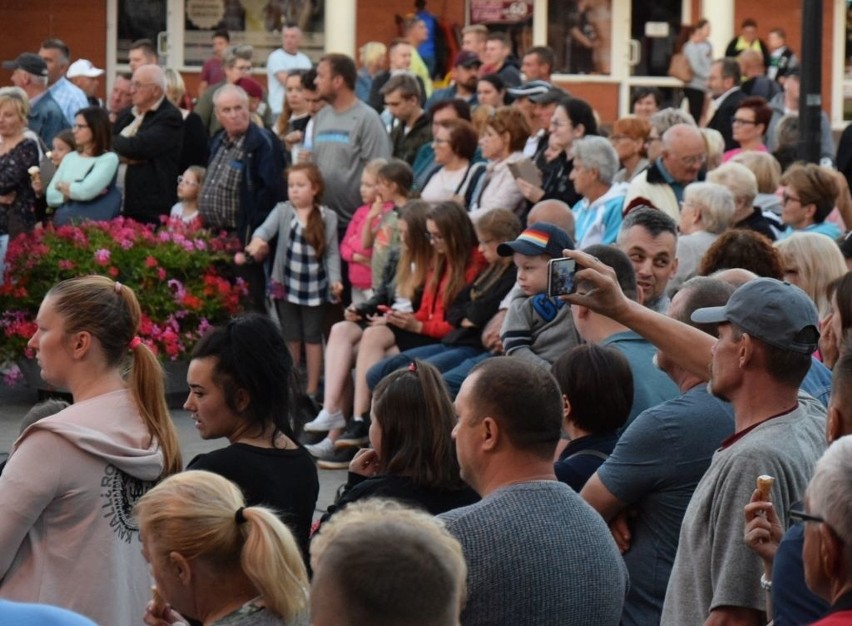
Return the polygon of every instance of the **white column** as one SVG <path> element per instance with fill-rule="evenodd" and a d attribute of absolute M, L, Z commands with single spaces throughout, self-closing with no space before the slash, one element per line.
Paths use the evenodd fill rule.
<path fill-rule="evenodd" d="M 356 0 L 327 0 L 325 15 L 325 51 L 347 54 L 356 59 Z"/>
<path fill-rule="evenodd" d="M 541 46 L 548 45 L 547 36 L 548 38 L 548 0 L 534 0 L 533 11 L 533 28 L 532 37 L 534 46 Z M 550 0 L 553 1 L 560 1 L 558 0 Z"/>
<path fill-rule="evenodd" d="M 713 48 L 713 58 L 719 58 L 723 56 L 728 43 L 738 31 L 734 22 L 734 0 L 702 0 L 702 14 L 694 18 L 693 23 L 702 17 L 708 19 L 711 25 L 711 35 L 709 39 Z"/>

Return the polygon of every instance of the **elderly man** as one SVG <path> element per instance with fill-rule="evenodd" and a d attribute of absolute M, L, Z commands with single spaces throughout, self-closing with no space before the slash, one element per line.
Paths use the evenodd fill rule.
<path fill-rule="evenodd" d="M 349 56 L 338 54 L 328 54 L 321 59 L 317 67 L 316 85 L 319 96 L 330 104 L 316 113 L 314 128 L 314 161 L 320 169 L 325 181 L 325 193 L 323 202 L 338 214 L 339 234 L 343 234 L 356 209 L 361 203 L 359 190 L 361 173 L 365 165 L 374 158 L 390 158 L 391 147 L 389 138 L 376 112 L 356 98 L 355 92 L 356 68 L 353 60 Z"/>
<path fill-rule="evenodd" d="M 69 127 L 64 114 L 47 87 L 48 81 L 46 64 L 39 56 L 31 53 L 23 53 L 13 61 L 3 62 L 3 69 L 12 70 L 11 80 L 12 84 L 22 89 L 26 94 L 29 100 L 30 110 L 28 117 L 28 128 L 39 136 L 46 145 L 50 146 L 53 139 L 58 132 Z"/>
<path fill-rule="evenodd" d="M 762 566 L 743 541 L 741 517 L 742 506 L 751 497 L 757 475 L 767 474 L 776 478 L 772 496 L 781 525 L 787 524 L 789 505 L 801 497 L 816 461 L 824 447 L 825 409 L 811 397 L 797 393 L 811 365 L 811 354 L 817 349 L 819 319 L 815 306 L 800 288 L 769 278 L 754 279 L 737 289 L 724 307 L 699 308 L 690 316 L 693 322 L 718 325 L 718 340 L 695 328 L 646 309 L 621 294 L 609 268 L 583 252 L 565 251 L 585 268 L 576 276 L 595 288 L 565 297 L 569 303 L 592 307 L 646 337 L 682 367 L 698 377 L 711 371 L 710 392 L 733 405 L 736 431 L 714 455 L 687 508 L 681 528 L 678 549 L 666 595 L 661 623 L 665 625 L 702 624 L 763 624 L 763 594 L 759 582 Z"/>
<path fill-rule="evenodd" d="M 384 626 L 445 626 L 458 623 L 458 615 L 465 596 L 465 580 L 467 569 L 460 544 L 435 517 L 425 512 L 404 507 L 396 502 L 376 498 L 352 503 L 323 525 L 311 543 L 311 560 L 314 573 L 311 590 L 311 623 L 315 626 L 358 626 L 366 624 L 380 624 Z"/>
<path fill-rule="evenodd" d="M 69 65 L 69 48 L 64 42 L 58 39 L 52 38 L 42 42 L 38 55 L 43 59 L 47 67 L 48 83 L 52 97 L 60 107 L 69 125 L 73 124 L 77 111 L 88 106 L 88 101 L 85 93 L 79 88 L 71 83 L 64 75 Z"/>
<path fill-rule="evenodd" d="M 426 88 L 423 79 L 411 72 L 412 46 L 405 38 L 395 38 L 389 43 L 387 52 L 388 56 L 388 70 L 380 72 L 373 78 L 368 104 L 381 114 L 385 108 L 383 96 L 381 90 L 392 76 L 402 73 L 408 73 L 415 77 L 421 90 L 421 103 L 426 103 Z"/>
<path fill-rule="evenodd" d="M 179 173 L 178 166 L 182 145 L 182 134 L 183 119 L 179 110 L 165 98 L 166 79 L 162 69 L 155 65 L 143 65 L 134 72 L 131 85 L 132 108 L 123 112 L 114 125 L 113 148 L 120 158 L 119 178 L 123 180 L 124 205 L 123 212 L 125 216 L 143 222 L 159 225 L 161 216 L 168 215 L 176 199 L 176 179 Z"/>
<path fill-rule="evenodd" d="M 618 623 L 627 589 L 627 575 L 617 549 L 603 520 L 586 506 L 571 488 L 555 479 L 553 460 L 562 425 L 562 398 L 556 382 L 550 374 L 523 359 L 496 356 L 477 365 L 464 382 L 455 402 L 458 422 L 453 432 L 462 477 L 483 498 L 479 503 L 441 514 L 450 532 L 461 542 L 468 566 L 468 599 L 460 620 L 464 626 L 484 624 L 524 624 L 572 626 Z"/>
<path fill-rule="evenodd" d="M 282 46 L 269 53 L 266 66 L 267 76 L 267 83 L 269 94 L 269 103 L 273 118 L 277 118 L 282 113 L 286 91 L 285 85 L 288 74 L 294 70 L 305 69 L 310 69 L 312 64 L 309 58 L 299 50 L 302 38 L 302 31 L 296 24 L 287 24 L 282 27 L 281 34 Z"/>
<path fill-rule="evenodd" d="M 102 106 L 102 102 L 97 95 L 100 84 L 99 78 L 104 74 L 104 70 L 96 67 L 87 59 L 79 59 L 70 65 L 66 73 L 66 78 L 78 87 L 83 90 L 88 100 L 90 106 Z"/>
<path fill-rule="evenodd" d="M 661 313 L 667 310 L 669 301 L 666 291 L 669 283 L 677 273 L 678 261 L 676 257 L 677 243 L 677 223 L 665 214 L 655 209 L 644 207 L 631 211 L 624 219 L 617 238 L 617 245 L 630 259 L 636 273 L 638 285 L 642 293 L 641 301 L 646 307 Z"/>
<path fill-rule="evenodd" d="M 744 50 L 738 57 L 743 81 L 741 85 L 742 92 L 748 96 L 760 96 L 768 101 L 781 91 L 780 84 L 766 76 L 766 69 L 763 56 L 760 52 L 753 50 Z"/>
<path fill-rule="evenodd" d="M 684 189 L 689 183 L 704 179 L 700 172 L 706 160 L 706 147 L 700 131 L 696 127 L 686 124 L 676 124 L 662 134 L 662 150 L 660 156 L 644 171 L 632 179 L 626 197 L 624 206 L 629 206 L 633 200 L 640 197 L 650 201 L 651 205 L 665 212 L 676 221 L 679 219 L 679 203 L 683 201 Z"/>
<path fill-rule="evenodd" d="M 286 199 L 286 190 L 283 176 L 284 158 L 281 142 L 269 131 L 250 122 L 248 95 L 236 85 L 224 85 L 216 90 L 213 96 L 216 117 L 224 130 L 212 141 L 207 176 L 199 195 L 199 211 L 204 225 L 216 230 L 225 230 L 234 234 L 243 242 L 248 242 L 255 229 L 261 225 L 276 204 Z M 257 311 L 265 311 L 265 277 L 261 263 L 243 266 L 244 275 L 249 282 L 253 306 Z"/>
<path fill-rule="evenodd" d="M 657 364 L 678 386 L 681 395 L 640 413 L 623 433 L 615 449 L 585 485 L 580 495 L 608 521 L 623 555 L 632 581 L 621 621 L 624 626 L 642 626 L 659 623 L 668 581 L 677 548 L 680 526 L 690 498 L 722 440 L 733 432 L 734 420 L 730 405 L 709 395 L 705 379 L 679 367 L 665 352 L 657 351 Z M 703 326 L 690 321 L 690 315 L 700 307 L 725 305 L 734 288 L 719 280 L 699 276 L 686 283 L 671 301 L 668 316 L 706 331 L 716 332 L 716 326 Z M 629 515 L 629 508 L 638 509 L 638 515 Z"/>
<path fill-rule="evenodd" d="M 806 512 L 791 512 L 791 516 L 806 524 L 803 554 L 805 565 L 805 577 L 809 588 L 832 604 L 827 615 L 812 626 L 841 626 L 852 622 L 852 516 L 848 507 L 852 497 L 852 436 L 846 436 L 835 442 L 818 462 L 815 473 L 807 489 Z"/>
<path fill-rule="evenodd" d="M 705 126 L 719 131 L 724 139 L 726 152 L 739 146 L 733 138 L 732 119 L 741 102 L 745 99 L 746 95 L 741 88 L 741 70 L 738 61 L 733 58 L 723 58 L 712 62 L 708 82 L 709 90 L 713 98 L 712 105 L 713 114 Z"/>

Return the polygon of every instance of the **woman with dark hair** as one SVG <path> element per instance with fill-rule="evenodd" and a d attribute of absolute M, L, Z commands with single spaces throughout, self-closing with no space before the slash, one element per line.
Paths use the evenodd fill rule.
<path fill-rule="evenodd" d="M 744 229 L 731 229 L 721 235 L 707 250 L 701 260 L 697 275 L 702 276 L 709 276 L 720 270 L 739 268 L 750 271 L 760 277 L 767 277 L 783 280 L 783 266 L 778 252 L 767 237 L 755 231 Z"/>
<path fill-rule="evenodd" d="M 434 515 L 476 502 L 480 498 L 460 479 L 458 463 L 451 434 L 456 422 L 455 411 L 440 373 L 432 365 L 414 360 L 408 367 L 397 370 L 383 379 L 374 391 L 369 432 L 370 448 L 359 450 L 349 465 L 349 478 L 341 497 L 321 519 L 324 523 L 338 510 L 352 502 L 369 497 L 392 498 L 422 508 Z"/>
<path fill-rule="evenodd" d="M 506 86 L 502 78 L 496 74 L 488 74 L 479 78 L 477 85 L 477 101 L 479 105 L 491 106 L 496 109 L 505 105 Z"/>
<path fill-rule="evenodd" d="M 576 190 L 573 183 L 569 177 L 573 168 L 573 155 L 572 148 L 574 141 L 589 135 L 598 135 L 597 123 L 592 107 L 582 99 L 566 97 L 558 102 L 550 121 L 549 130 L 549 149 L 557 151 L 557 156 L 548 162 L 543 154 L 536 163 L 542 174 L 542 186 L 538 187 L 527 181 L 519 178 L 517 184 L 530 206 L 545 199 L 558 199 L 572 207 L 583 198 Z"/>
<path fill-rule="evenodd" d="M 663 94 L 657 87 L 638 87 L 635 90 L 631 99 L 631 109 L 632 113 L 641 119 L 648 121 L 652 115 L 663 109 Z"/>
<path fill-rule="evenodd" d="M 735 156 L 745 151 L 769 152 L 763 142 L 772 116 L 772 110 L 765 99 L 759 96 L 751 96 L 746 98 L 739 104 L 731 121 L 732 127 L 733 139 L 739 143 L 739 147 L 725 152 L 723 156 L 723 162 L 726 162 Z"/>
<path fill-rule="evenodd" d="M 501 107 L 488 119 L 484 129 L 479 138 L 479 144 L 482 150 L 482 156 L 488 160 L 486 174 L 480 181 L 468 207 L 469 211 L 473 214 L 495 208 L 504 208 L 514 211 L 521 219 L 525 216 L 527 207 L 516 179 L 509 167 L 525 159 L 523 152 L 530 130 L 527 120 L 522 111 L 514 107 Z"/>
<path fill-rule="evenodd" d="M 53 387 L 70 390 L 74 404 L 29 426 L 16 441 L 0 480 L 0 574 L 3 599 L 25 602 L 44 602 L 80 612 L 100 624 L 136 624 L 144 611 L 150 581 L 137 526 L 131 515 L 135 502 L 164 477 L 179 472 L 182 466 L 179 442 L 164 397 L 162 368 L 155 354 L 137 337 L 142 311 L 134 291 L 104 276 L 89 276 L 62 281 L 50 289 L 39 308 L 35 332 L 28 344 L 39 364 L 41 378 Z"/>
<path fill-rule="evenodd" d="M 281 331 L 267 316 L 247 314 L 211 331 L 202 338 L 193 351 L 187 376 L 190 393 L 183 407 L 191 414 L 202 440 L 228 438 L 229 446 L 194 458 L 186 468 L 215 472 L 235 482 L 242 490 L 249 505 L 262 505 L 274 508 L 293 533 L 307 558 L 308 537 L 319 489 L 316 469 L 308 452 L 295 441 L 290 420 L 296 391 L 293 361 Z"/>
<path fill-rule="evenodd" d="M 478 136 L 472 124 L 465 120 L 449 120 L 438 124 L 433 140 L 435 159 L 435 165 L 426 173 L 421 198 L 429 202 L 437 202 L 455 200 L 467 208 L 470 203 L 471 198 L 478 182 L 485 173 L 486 165 L 481 162 L 472 162 L 478 145 Z"/>
<path fill-rule="evenodd" d="M 99 107 L 86 107 L 77 113 L 73 127 L 76 151 L 68 154 L 62 161 L 46 192 L 48 206 L 56 208 L 54 223 L 59 226 L 86 219 L 101 221 L 111 219 L 120 215 L 121 195 L 115 185 L 119 162 L 117 154 L 111 151 L 112 132 L 107 111 Z"/>
<path fill-rule="evenodd" d="M 618 429 L 626 423 L 633 403 L 633 378 L 629 363 L 618 349 L 592 344 L 582 344 L 572 348 L 553 363 L 551 372 L 562 390 L 564 418 L 563 436 L 568 442 L 560 452 L 554 466 L 557 479 L 579 492 L 612 451 L 618 440 Z"/>

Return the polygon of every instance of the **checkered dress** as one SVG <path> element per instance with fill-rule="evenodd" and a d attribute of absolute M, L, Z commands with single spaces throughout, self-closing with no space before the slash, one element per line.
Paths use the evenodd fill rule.
<path fill-rule="evenodd" d="M 309 306 L 319 306 L 327 301 L 328 281 L 325 269 L 321 260 L 317 258 L 316 250 L 307 241 L 305 237 L 305 228 L 294 214 L 292 219 L 284 269 L 284 285 L 287 301 L 294 304 Z"/>

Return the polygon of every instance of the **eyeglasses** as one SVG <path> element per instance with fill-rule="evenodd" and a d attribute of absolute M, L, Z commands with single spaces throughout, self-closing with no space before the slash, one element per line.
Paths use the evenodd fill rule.
<path fill-rule="evenodd" d="M 703 154 L 699 155 L 694 155 L 688 156 L 678 157 L 681 163 L 686 166 L 692 166 L 704 164 L 706 161 L 706 155 Z"/>
<path fill-rule="evenodd" d="M 818 523 L 826 523 L 826 521 L 821 517 L 806 513 L 801 509 L 791 507 L 788 512 L 788 516 L 791 522 L 796 523 L 803 523 L 807 522 Z"/>
<path fill-rule="evenodd" d="M 180 184 L 186 184 L 192 186 L 198 186 L 199 183 L 195 181 L 188 179 L 187 179 L 183 176 L 178 176 L 177 179 L 177 183 Z"/>
<path fill-rule="evenodd" d="M 790 201 L 794 201 L 800 204 L 802 203 L 801 198 L 791 195 L 785 191 L 782 195 L 782 203 L 785 204 L 789 203 Z"/>
<path fill-rule="evenodd" d="M 154 83 L 141 83 L 138 81 L 131 81 L 130 85 L 132 90 L 133 89 L 140 89 L 144 87 L 150 87 L 155 86 Z"/>
<path fill-rule="evenodd" d="M 85 124 L 79 124 L 75 123 L 72 127 L 73 130 L 78 130 L 86 128 L 89 128 L 89 125 Z"/>
<path fill-rule="evenodd" d="M 732 125 L 757 125 L 756 121 L 742 119 L 742 118 L 733 117 L 731 121 Z"/>

